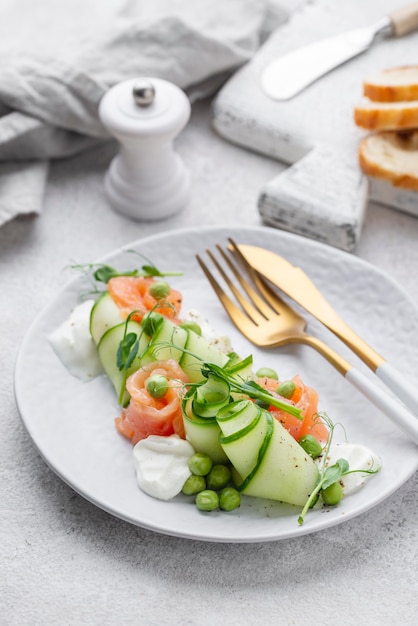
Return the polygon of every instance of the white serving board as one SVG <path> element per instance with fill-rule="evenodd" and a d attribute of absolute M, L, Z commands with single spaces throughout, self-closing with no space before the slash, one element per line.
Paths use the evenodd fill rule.
<path fill-rule="evenodd" d="M 289 180 L 296 177 L 290 167 L 260 191 L 259 212 L 272 224 L 318 239 L 347 250 L 354 249 L 360 235 L 367 199 L 374 200 L 418 216 L 418 195 L 400 190 L 389 194 L 387 187 L 374 180 L 370 188 L 358 168 L 357 148 L 360 141 L 367 133 L 356 127 L 353 120 L 353 108 L 362 96 L 362 82 L 365 77 L 381 69 L 399 65 L 418 64 L 418 32 L 398 39 L 390 38 L 376 42 L 368 51 L 334 70 L 289 101 L 274 101 L 261 90 L 260 77 L 266 65 L 279 56 L 308 43 L 352 29 L 372 24 L 384 15 L 406 4 L 398 0 L 354 0 L 339 2 L 332 0 L 317 0 L 305 4 L 295 11 L 286 24 L 275 31 L 250 62 L 234 75 L 224 86 L 213 103 L 213 126 L 220 135 L 232 142 L 270 156 L 290 165 L 298 163 L 297 175 L 300 179 L 306 166 L 310 182 L 305 191 L 299 189 L 299 198 L 294 197 Z M 318 194 L 323 199 L 313 207 L 309 209 L 310 200 Z M 327 206 L 327 197 L 333 204 L 332 214 Z M 334 173 L 338 167 L 339 173 L 337 178 Z"/>

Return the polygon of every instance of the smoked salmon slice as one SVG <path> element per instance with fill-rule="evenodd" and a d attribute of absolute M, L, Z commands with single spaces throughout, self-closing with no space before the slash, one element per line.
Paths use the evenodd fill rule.
<path fill-rule="evenodd" d="M 182 303 L 182 293 L 172 288 L 167 296 L 159 299 L 158 300 L 150 294 L 150 288 L 157 280 L 153 277 L 143 277 L 117 276 L 110 279 L 107 284 L 109 294 L 120 309 L 122 314 L 125 318 L 135 310 L 135 314 L 131 319 L 140 322 L 145 314 L 152 310 L 157 312 L 174 321 L 178 320 L 179 315 Z"/>
<path fill-rule="evenodd" d="M 189 380 L 185 373 L 174 359 L 164 361 L 157 361 L 146 365 L 142 367 L 127 379 L 126 387 L 131 397 L 128 407 L 122 410 L 121 415 L 115 419 L 115 423 L 119 432 L 134 444 L 150 435 L 168 436 L 177 433 L 181 438 L 185 439 L 181 403 L 185 386 Z M 169 387 L 165 395 L 160 398 L 154 398 L 148 392 L 146 387 L 147 381 L 152 375 L 162 375 L 168 379 Z"/>
<path fill-rule="evenodd" d="M 297 418 L 284 411 L 272 406 L 269 407 L 269 411 L 289 432 L 297 441 L 303 436 L 309 434 L 313 436 L 321 442 L 325 442 L 328 437 L 328 430 L 318 414 L 318 394 L 314 389 L 304 384 L 300 376 L 296 375 L 291 379 L 295 384 L 295 388 L 291 397 L 283 400 L 290 402 L 301 410 L 303 417 L 303 421 Z M 280 383 L 275 379 L 265 377 L 257 380 L 258 384 L 269 391 L 275 396 L 280 397 L 275 391 Z"/>

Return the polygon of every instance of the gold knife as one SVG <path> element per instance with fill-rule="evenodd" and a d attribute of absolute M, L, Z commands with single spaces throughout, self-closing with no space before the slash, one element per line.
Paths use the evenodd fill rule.
<path fill-rule="evenodd" d="M 349 326 L 342 319 L 336 312 L 302 269 L 294 266 L 284 258 L 271 251 L 255 246 L 243 244 L 235 244 L 247 261 L 258 273 L 280 289 L 322 323 L 345 343 L 353 352 L 359 356 L 387 387 L 418 416 L 418 396 L 414 391 L 414 386 L 392 365 L 369 345 Z"/>

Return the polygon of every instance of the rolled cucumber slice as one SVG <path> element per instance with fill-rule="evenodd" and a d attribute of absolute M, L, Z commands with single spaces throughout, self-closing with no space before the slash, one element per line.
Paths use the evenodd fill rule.
<path fill-rule="evenodd" d="M 319 472 L 317 466 L 312 459 L 277 420 L 272 417 L 273 427 L 273 432 L 271 440 L 259 465 L 251 480 L 246 485 L 242 492 L 248 495 L 267 498 L 297 505 L 303 506 L 317 484 Z"/>
<path fill-rule="evenodd" d="M 188 334 L 188 339 L 184 347 L 184 351 L 179 363 L 189 378 L 191 382 L 198 382 L 204 379 L 201 370 L 203 362 L 211 363 L 223 367 L 228 361 L 228 356 L 203 337 L 198 335 L 189 329 Z"/>
<path fill-rule="evenodd" d="M 140 324 L 134 321 L 130 321 L 127 323 L 124 322 L 109 329 L 102 337 L 98 345 L 98 352 L 100 360 L 107 375 L 113 384 L 120 404 L 126 406 L 129 400 L 129 395 L 125 388 L 126 378 L 141 366 L 141 359 L 143 352 L 147 349 L 149 341 L 149 337 L 142 332 L 142 328 Z M 135 333 L 139 339 L 139 348 L 137 354 L 130 367 L 125 371 L 119 370 L 117 363 L 117 353 L 121 342 L 125 334 L 125 329 L 127 333 Z"/>
<path fill-rule="evenodd" d="M 239 354 L 233 351 L 228 354 L 228 360 L 225 366 L 225 367 L 229 369 L 236 365 L 237 364 L 242 361 L 242 360 Z"/>
<path fill-rule="evenodd" d="M 209 374 L 208 379 L 197 387 L 192 402 L 192 406 L 193 414 L 201 418 L 216 417 L 220 409 L 230 402 L 230 388 L 228 382 L 212 374 Z"/>
<path fill-rule="evenodd" d="M 143 358 L 143 363 L 158 360 L 164 360 L 169 358 L 173 358 L 179 363 L 183 370 L 189 378 L 191 382 L 199 382 L 204 380 L 201 370 L 203 361 L 217 364 L 216 365 L 223 366 L 228 360 L 228 356 L 226 355 L 216 347 L 190 329 L 183 328 L 175 324 L 170 320 L 158 314 L 154 314 L 155 326 L 155 330 L 152 335 L 148 350 Z M 144 327 L 148 329 L 148 325 L 144 321 Z"/>
<path fill-rule="evenodd" d="M 106 291 L 97 299 L 91 311 L 90 318 L 90 333 L 97 346 L 103 335 L 111 328 L 123 322 L 123 318 L 118 307 L 113 300 L 108 292 Z"/>
<path fill-rule="evenodd" d="M 233 440 L 240 436 L 243 430 L 248 428 L 255 420 L 258 421 L 261 415 L 261 410 L 256 404 L 247 399 L 244 400 L 234 401 L 222 408 L 217 414 L 217 421 L 219 422 L 222 433 L 221 441 Z"/>
<path fill-rule="evenodd" d="M 162 319 L 150 341 L 148 349 L 143 358 L 143 363 L 159 360 L 175 359 L 179 363 L 183 355 L 183 349 L 188 339 L 188 331 L 171 322 L 170 320 L 161 316 Z"/>
<path fill-rule="evenodd" d="M 253 358 L 251 354 L 245 358 L 233 361 L 229 360 L 227 364 L 225 365 L 225 369 L 229 375 L 233 376 L 236 380 L 240 382 L 244 382 L 253 378 Z"/>
<path fill-rule="evenodd" d="M 188 394 L 183 402 L 183 419 L 186 436 L 186 438 L 197 452 L 201 452 L 210 456 L 214 463 L 224 463 L 229 460 L 225 453 L 219 442 L 220 429 L 215 417 L 202 418 L 193 413 L 193 401 L 192 394 Z"/>
<path fill-rule="evenodd" d="M 243 383 L 250 380 L 254 379 L 253 368 L 253 359 L 252 354 L 243 359 L 239 358 L 228 362 L 224 368 L 228 375 L 233 377 L 238 383 Z M 248 398 L 248 396 L 243 393 L 233 392 L 232 395 L 233 400 L 238 400 L 244 398 Z"/>
<path fill-rule="evenodd" d="M 239 476 L 236 487 L 244 494 L 256 497 L 265 498 L 303 506 L 316 484 L 318 477 L 318 468 L 312 459 L 293 438 L 284 427 L 265 410 L 260 409 L 261 418 L 252 429 L 245 428 L 242 409 L 240 401 L 237 405 L 236 417 L 228 420 L 217 419 L 222 432 L 220 440 L 221 445 Z M 249 405 L 246 411 L 255 411 Z M 249 412 L 247 424 L 251 423 Z M 221 418 L 224 410 L 220 411 Z"/>
<path fill-rule="evenodd" d="M 242 400 L 233 403 L 219 413 L 217 420 L 221 430 L 220 444 L 231 463 L 238 473 L 240 478 L 240 484 L 257 466 L 261 449 L 265 441 L 268 430 L 264 412 L 254 403 L 248 400 Z"/>

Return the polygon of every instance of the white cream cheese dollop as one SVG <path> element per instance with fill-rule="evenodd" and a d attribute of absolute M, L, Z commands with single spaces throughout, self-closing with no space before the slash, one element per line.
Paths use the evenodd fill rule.
<path fill-rule="evenodd" d="M 98 356 L 96 347 L 90 334 L 90 314 L 95 300 L 86 300 L 75 308 L 67 319 L 49 336 L 49 340 L 55 352 L 64 365 L 72 375 L 83 381 L 88 381 L 101 373 L 103 369 Z"/>
<path fill-rule="evenodd" d="M 329 453 L 326 460 L 326 466 L 334 465 L 341 458 L 346 459 L 349 465 L 349 470 L 379 470 L 381 467 L 381 460 L 372 450 L 362 444 L 350 443 L 337 443 L 331 445 Z M 342 486 L 344 496 L 350 495 L 362 488 L 365 484 L 373 475 L 355 471 L 355 473 L 351 473 L 346 475 L 341 478 L 340 482 Z M 323 460 L 319 459 L 317 463 L 321 464 Z"/>
<path fill-rule="evenodd" d="M 133 449 L 134 461 L 138 485 L 147 494 L 158 499 L 167 501 L 180 493 L 186 480 L 191 474 L 188 465 L 189 458 L 194 454 L 194 450 L 190 443 L 182 439 L 178 435 L 164 436 L 151 435 L 136 444 Z"/>

